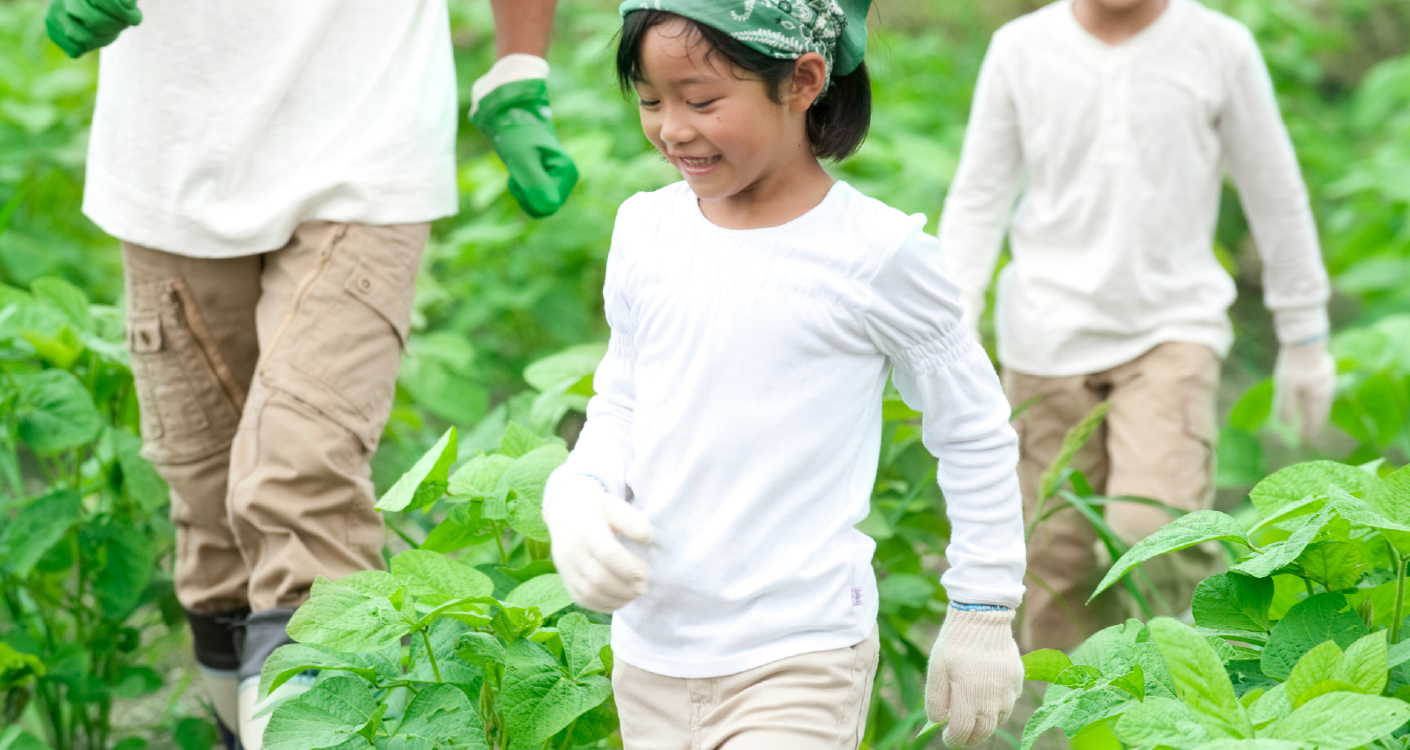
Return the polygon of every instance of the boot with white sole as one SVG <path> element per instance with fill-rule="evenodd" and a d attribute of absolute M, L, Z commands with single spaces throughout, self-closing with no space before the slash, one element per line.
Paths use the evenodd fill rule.
<path fill-rule="evenodd" d="M 259 693 L 260 674 L 265 662 L 274 650 L 293 641 L 287 634 L 286 627 L 295 610 L 291 608 L 276 608 L 250 614 L 244 621 L 243 638 L 239 639 L 240 647 L 240 661 L 237 673 L 238 682 L 237 699 L 239 722 L 239 738 L 245 750 L 262 750 L 264 733 L 274 708 L 302 694 L 312 687 L 314 679 L 312 674 L 307 673 L 296 676 L 262 699 Z"/>

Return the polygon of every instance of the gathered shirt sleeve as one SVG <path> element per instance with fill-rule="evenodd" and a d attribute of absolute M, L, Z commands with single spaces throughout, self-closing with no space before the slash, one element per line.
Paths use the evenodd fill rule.
<path fill-rule="evenodd" d="M 1241 28 L 1241 59 L 1233 66 L 1227 98 L 1219 123 L 1225 157 L 1262 257 L 1266 306 L 1273 314 L 1278 340 L 1285 345 L 1323 337 L 1329 329 L 1326 306 L 1330 291 L 1306 188 L 1291 140 L 1280 114 L 1270 76 L 1253 36 Z"/>
<path fill-rule="evenodd" d="M 607 263 L 604 290 L 605 315 L 611 331 L 608 349 L 594 376 L 595 395 L 589 401 L 586 412 L 587 420 L 567 461 L 554 472 L 554 477 L 582 474 L 597 478 L 612 495 L 630 500 L 626 476 L 634 455 L 632 437 L 635 400 L 635 380 L 636 350 L 634 345 L 635 323 L 625 283 L 623 266 L 625 262 L 616 232 Z"/>
<path fill-rule="evenodd" d="M 947 194 L 938 233 L 949 267 L 957 284 L 965 322 L 972 327 L 983 313 L 986 293 L 1000 253 L 1003 239 L 1020 187 L 1023 162 L 1019 124 L 1005 62 L 1006 37 L 1002 30 L 996 34 L 984 59 L 978 79 L 956 174 Z"/>
<path fill-rule="evenodd" d="M 907 404 L 923 413 L 922 443 L 938 460 L 938 480 L 944 495 L 952 533 L 946 554 L 950 567 L 941 577 L 951 601 L 1016 607 L 1022 599 L 1025 553 L 1022 504 L 1016 470 L 1018 458 L 1017 436 L 1009 423 L 1010 410 L 991 362 L 961 324 L 958 286 L 948 276 L 938 241 L 918 228 L 883 260 L 869 286 L 869 300 L 861 319 L 869 337 L 892 362 L 894 382 Z"/>

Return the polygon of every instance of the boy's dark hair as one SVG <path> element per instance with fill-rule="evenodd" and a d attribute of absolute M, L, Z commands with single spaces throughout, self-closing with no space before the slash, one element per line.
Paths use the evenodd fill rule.
<path fill-rule="evenodd" d="M 616 56 L 616 70 L 619 83 L 624 92 L 631 92 L 634 82 L 641 80 L 640 49 L 647 32 L 654 27 L 678 18 L 687 22 L 686 33 L 692 35 L 691 43 L 704 43 L 710 47 L 707 57 L 717 55 L 728 63 L 763 79 L 771 101 L 781 103 L 780 87 L 793 73 L 796 61 L 774 58 L 749 47 L 717 29 L 666 11 L 642 10 L 627 14 L 620 36 Z M 865 139 L 870 123 L 872 99 L 868 72 L 864 62 L 849 74 L 833 77 L 830 88 L 808 110 L 806 123 L 807 135 L 815 157 L 840 161 L 855 152 Z"/>

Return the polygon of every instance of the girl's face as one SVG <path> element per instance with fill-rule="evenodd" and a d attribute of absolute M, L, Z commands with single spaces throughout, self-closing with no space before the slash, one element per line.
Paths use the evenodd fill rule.
<path fill-rule="evenodd" d="M 673 21 L 651 28 L 643 40 L 640 52 L 642 80 L 635 82 L 643 130 L 650 141 L 683 176 L 700 200 L 717 200 L 731 197 L 754 186 L 776 168 L 796 159 L 799 145 L 808 150 L 805 126 L 807 106 L 772 101 L 764 80 L 732 67 L 717 54 L 711 57 L 709 45 L 693 35 L 683 21 Z"/>

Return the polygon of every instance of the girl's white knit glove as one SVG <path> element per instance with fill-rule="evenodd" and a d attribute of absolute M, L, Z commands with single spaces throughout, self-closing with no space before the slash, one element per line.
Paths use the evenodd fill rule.
<path fill-rule="evenodd" d="M 1280 349 L 1274 372 L 1276 412 L 1280 421 L 1299 424 L 1303 440 L 1311 439 L 1324 425 L 1330 413 L 1336 382 L 1336 364 L 1324 340 L 1315 343 L 1283 345 Z"/>
<path fill-rule="evenodd" d="M 546 485 L 542 514 L 550 532 L 553 558 L 558 572 L 575 602 L 586 608 L 603 612 L 613 612 L 646 592 L 647 566 L 618 539 L 618 533 L 642 544 L 650 543 L 653 529 L 641 511 L 606 491 L 600 481 L 591 476 L 554 474 Z"/>
<path fill-rule="evenodd" d="M 1013 609 L 978 610 L 960 609 L 951 606 L 948 610 L 929 662 L 926 693 L 926 710 L 930 720 L 938 723 L 949 719 L 942 738 L 948 747 L 955 748 L 976 745 L 988 739 L 999 724 L 1007 720 L 1022 689 L 1024 669 L 1012 631 Z"/>

